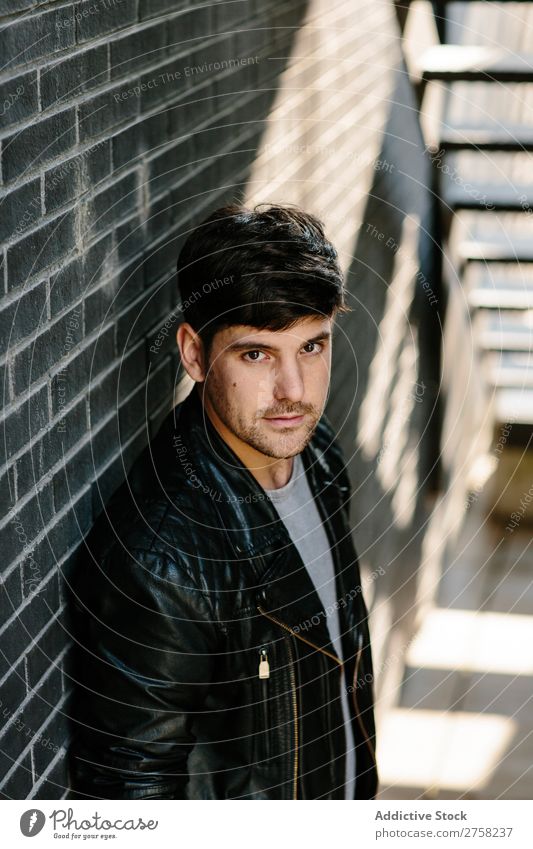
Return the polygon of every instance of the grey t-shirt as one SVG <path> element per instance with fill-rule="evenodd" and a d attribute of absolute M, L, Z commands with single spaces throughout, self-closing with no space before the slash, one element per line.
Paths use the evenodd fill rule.
<path fill-rule="evenodd" d="M 343 659 L 339 618 L 338 613 L 334 567 L 328 539 L 307 480 L 301 456 L 297 455 L 294 459 L 292 473 L 288 482 L 282 488 L 265 490 L 276 508 L 301 556 L 316 589 L 324 609 L 333 607 L 334 612 L 326 621 L 332 643 L 339 658 Z M 355 799 L 356 772 L 355 749 L 346 688 L 341 686 L 341 696 L 346 742 L 346 760 L 345 799 Z"/>

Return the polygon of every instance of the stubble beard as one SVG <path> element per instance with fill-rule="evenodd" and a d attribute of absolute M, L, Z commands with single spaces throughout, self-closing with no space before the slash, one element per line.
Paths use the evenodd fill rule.
<path fill-rule="evenodd" d="M 278 436 L 274 435 L 270 437 L 261 432 L 261 426 L 259 422 L 255 425 L 242 425 L 236 433 L 239 438 L 267 457 L 275 459 L 287 459 L 300 454 L 311 439 L 316 428 L 318 419 L 311 424 L 304 422 L 298 430 L 299 434 L 302 430 L 306 432 L 299 437 L 295 448 L 294 439 L 294 428 L 279 429 Z"/>
<path fill-rule="evenodd" d="M 307 416 L 312 416 L 311 422 L 305 420 L 298 429 L 299 436 L 295 437 L 295 427 L 278 428 L 276 433 L 270 435 L 263 432 L 262 428 L 267 428 L 264 418 L 260 415 L 253 424 L 243 418 L 239 408 L 228 399 L 212 374 L 209 385 L 205 385 L 204 390 L 218 416 L 229 430 L 240 439 L 262 454 L 273 459 L 287 459 L 301 453 L 312 438 L 321 415 L 312 405 L 292 405 L 298 409 L 266 411 L 270 416 L 281 415 L 300 414 L 304 411 Z"/>

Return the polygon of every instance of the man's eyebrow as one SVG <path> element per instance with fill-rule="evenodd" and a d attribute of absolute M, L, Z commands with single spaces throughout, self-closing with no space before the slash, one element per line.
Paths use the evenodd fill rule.
<path fill-rule="evenodd" d="M 226 351 L 238 351 L 254 349 L 259 349 L 268 350 L 274 352 L 281 350 L 277 347 L 260 340 L 252 340 L 250 341 L 236 341 L 230 344 L 226 347 Z M 303 342 L 302 345 L 321 342 L 324 342 L 330 339 L 332 335 L 330 331 L 325 331 Z"/>

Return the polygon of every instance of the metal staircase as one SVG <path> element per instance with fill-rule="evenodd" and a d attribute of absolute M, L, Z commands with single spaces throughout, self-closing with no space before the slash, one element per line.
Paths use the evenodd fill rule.
<path fill-rule="evenodd" d="M 479 364 L 481 380 L 485 380 L 492 402 L 495 428 L 513 421 L 513 441 L 524 448 L 533 448 L 533 132 L 533 41 L 525 51 L 518 15 L 509 17 L 496 30 L 497 18 L 510 4 L 471 1 L 460 3 L 432 2 L 437 40 L 410 59 L 408 70 L 417 94 L 426 148 L 433 163 L 433 202 L 435 206 L 436 268 L 443 274 L 442 255 L 458 277 L 469 313 L 474 347 Z M 433 86 L 439 88 L 440 108 L 430 116 L 424 110 Z M 533 24 L 533 3 L 522 2 L 518 8 Z M 408 24 L 409 3 L 402 3 L 404 23 Z"/>

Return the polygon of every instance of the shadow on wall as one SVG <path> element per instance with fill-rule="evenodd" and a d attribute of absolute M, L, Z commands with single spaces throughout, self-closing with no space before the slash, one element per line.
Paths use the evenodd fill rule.
<path fill-rule="evenodd" d="M 394 700 L 408 642 L 412 636 L 416 611 L 416 592 L 432 493 L 436 482 L 438 447 L 438 409 L 440 329 L 440 286 L 432 272 L 431 210 L 429 200 L 430 171 L 419 126 L 413 93 L 400 58 L 398 65 L 380 152 L 347 279 L 351 312 L 340 319 L 336 340 L 334 379 L 328 413 L 336 426 L 349 466 L 354 492 L 352 500 L 353 533 L 365 577 L 365 597 L 370 608 L 379 712 Z"/>

